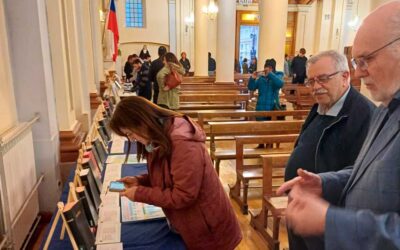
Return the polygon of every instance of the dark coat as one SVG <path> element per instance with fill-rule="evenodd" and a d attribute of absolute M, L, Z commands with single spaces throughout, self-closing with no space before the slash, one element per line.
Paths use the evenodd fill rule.
<path fill-rule="evenodd" d="M 189 71 L 191 67 L 190 61 L 186 58 L 187 59 L 183 60 L 182 57 L 179 62 L 180 62 L 180 63 L 183 67 L 185 70 L 185 72 L 186 74 L 190 72 Z"/>
<path fill-rule="evenodd" d="M 230 250 L 235 248 L 242 239 L 241 231 L 234 211 L 217 175 L 205 144 L 206 136 L 203 130 L 196 124 L 185 118 L 175 118 L 170 133 L 172 144 L 172 154 L 170 165 L 165 161 L 161 162 L 155 158 L 156 150 L 148 155 L 148 175 L 139 176 L 140 185 L 135 194 L 135 200 L 162 207 L 165 214 L 172 226 L 182 237 L 188 249 L 209 249 Z"/>
<path fill-rule="evenodd" d="M 340 170 L 354 163 L 363 144 L 365 138 L 368 132 L 370 120 L 375 109 L 375 105 L 355 89 L 352 86 L 345 100 L 342 108 L 335 119 L 331 123 L 328 127 L 325 128 L 319 140 L 315 155 L 315 161 L 316 173 L 320 173 Z M 317 115 L 318 104 L 315 104 L 312 108 L 302 128 L 300 135 L 306 130 L 309 125 Z M 301 166 L 300 162 L 296 165 Z M 297 145 L 296 141 L 295 148 Z"/>
<path fill-rule="evenodd" d="M 124 72 L 126 76 L 126 81 L 128 81 L 133 75 L 132 76 L 133 68 L 132 64 L 127 61 L 125 64 L 124 68 Z"/>
<path fill-rule="evenodd" d="M 157 77 L 156 77 L 158 72 L 164 67 L 164 64 L 161 58 L 157 58 L 159 59 L 154 60 L 151 64 L 149 76 L 150 80 L 156 84 L 158 87 Z"/>

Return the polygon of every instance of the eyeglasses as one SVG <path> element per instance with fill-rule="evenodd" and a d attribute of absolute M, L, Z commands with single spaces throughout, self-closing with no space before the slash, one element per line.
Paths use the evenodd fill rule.
<path fill-rule="evenodd" d="M 398 38 L 375 50 L 368 54 L 368 55 L 357 58 L 352 58 L 351 62 L 354 69 L 356 69 L 358 68 L 362 70 L 367 70 L 368 66 L 368 60 L 370 60 L 375 54 L 399 40 L 400 40 L 400 37 Z"/>
<path fill-rule="evenodd" d="M 316 81 L 319 84 L 327 84 L 329 81 L 331 79 L 336 75 L 339 73 L 343 72 L 342 71 L 338 71 L 328 75 L 322 75 L 307 79 L 307 81 L 305 83 L 306 86 L 309 87 L 313 87 Z"/>

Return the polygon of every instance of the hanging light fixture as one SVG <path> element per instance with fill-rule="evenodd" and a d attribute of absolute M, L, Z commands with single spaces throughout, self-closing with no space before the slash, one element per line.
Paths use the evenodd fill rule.
<path fill-rule="evenodd" d="M 215 4 L 214 0 L 210 0 L 208 6 L 203 6 L 202 8 L 202 12 L 208 15 L 210 19 L 214 19 L 216 16 L 218 12 L 218 6 Z"/>

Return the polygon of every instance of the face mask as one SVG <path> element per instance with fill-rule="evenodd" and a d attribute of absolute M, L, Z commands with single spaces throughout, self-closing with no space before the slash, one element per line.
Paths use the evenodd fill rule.
<path fill-rule="evenodd" d="M 145 150 L 149 153 L 153 152 L 154 150 L 154 145 L 152 143 L 148 143 L 150 144 L 145 145 Z"/>
<path fill-rule="evenodd" d="M 147 51 L 147 49 L 143 49 L 143 52 L 146 53 Z"/>

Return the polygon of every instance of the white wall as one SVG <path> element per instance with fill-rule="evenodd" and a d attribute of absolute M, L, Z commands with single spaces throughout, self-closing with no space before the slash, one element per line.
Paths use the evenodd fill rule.
<path fill-rule="evenodd" d="M 153 60 L 158 58 L 158 46 L 163 45 L 169 47 L 169 25 L 168 4 L 167 0 L 144 0 L 145 8 L 145 28 L 126 28 L 125 19 L 125 0 L 115 0 L 116 5 L 119 31 L 120 38 L 119 39 L 122 56 L 122 62 L 125 63 L 127 56 L 134 53 L 139 54 L 144 44 L 147 44 L 147 47 Z"/>
<path fill-rule="evenodd" d="M 2 107 L 0 110 L 0 134 L 17 124 L 16 106 L 15 102 L 13 84 L 13 80 L 10 65 L 9 46 L 8 48 L 7 32 L 5 22 L 6 22 L 4 10 L 3 1 L 0 1 L 0 60 L 0 107 Z"/>

